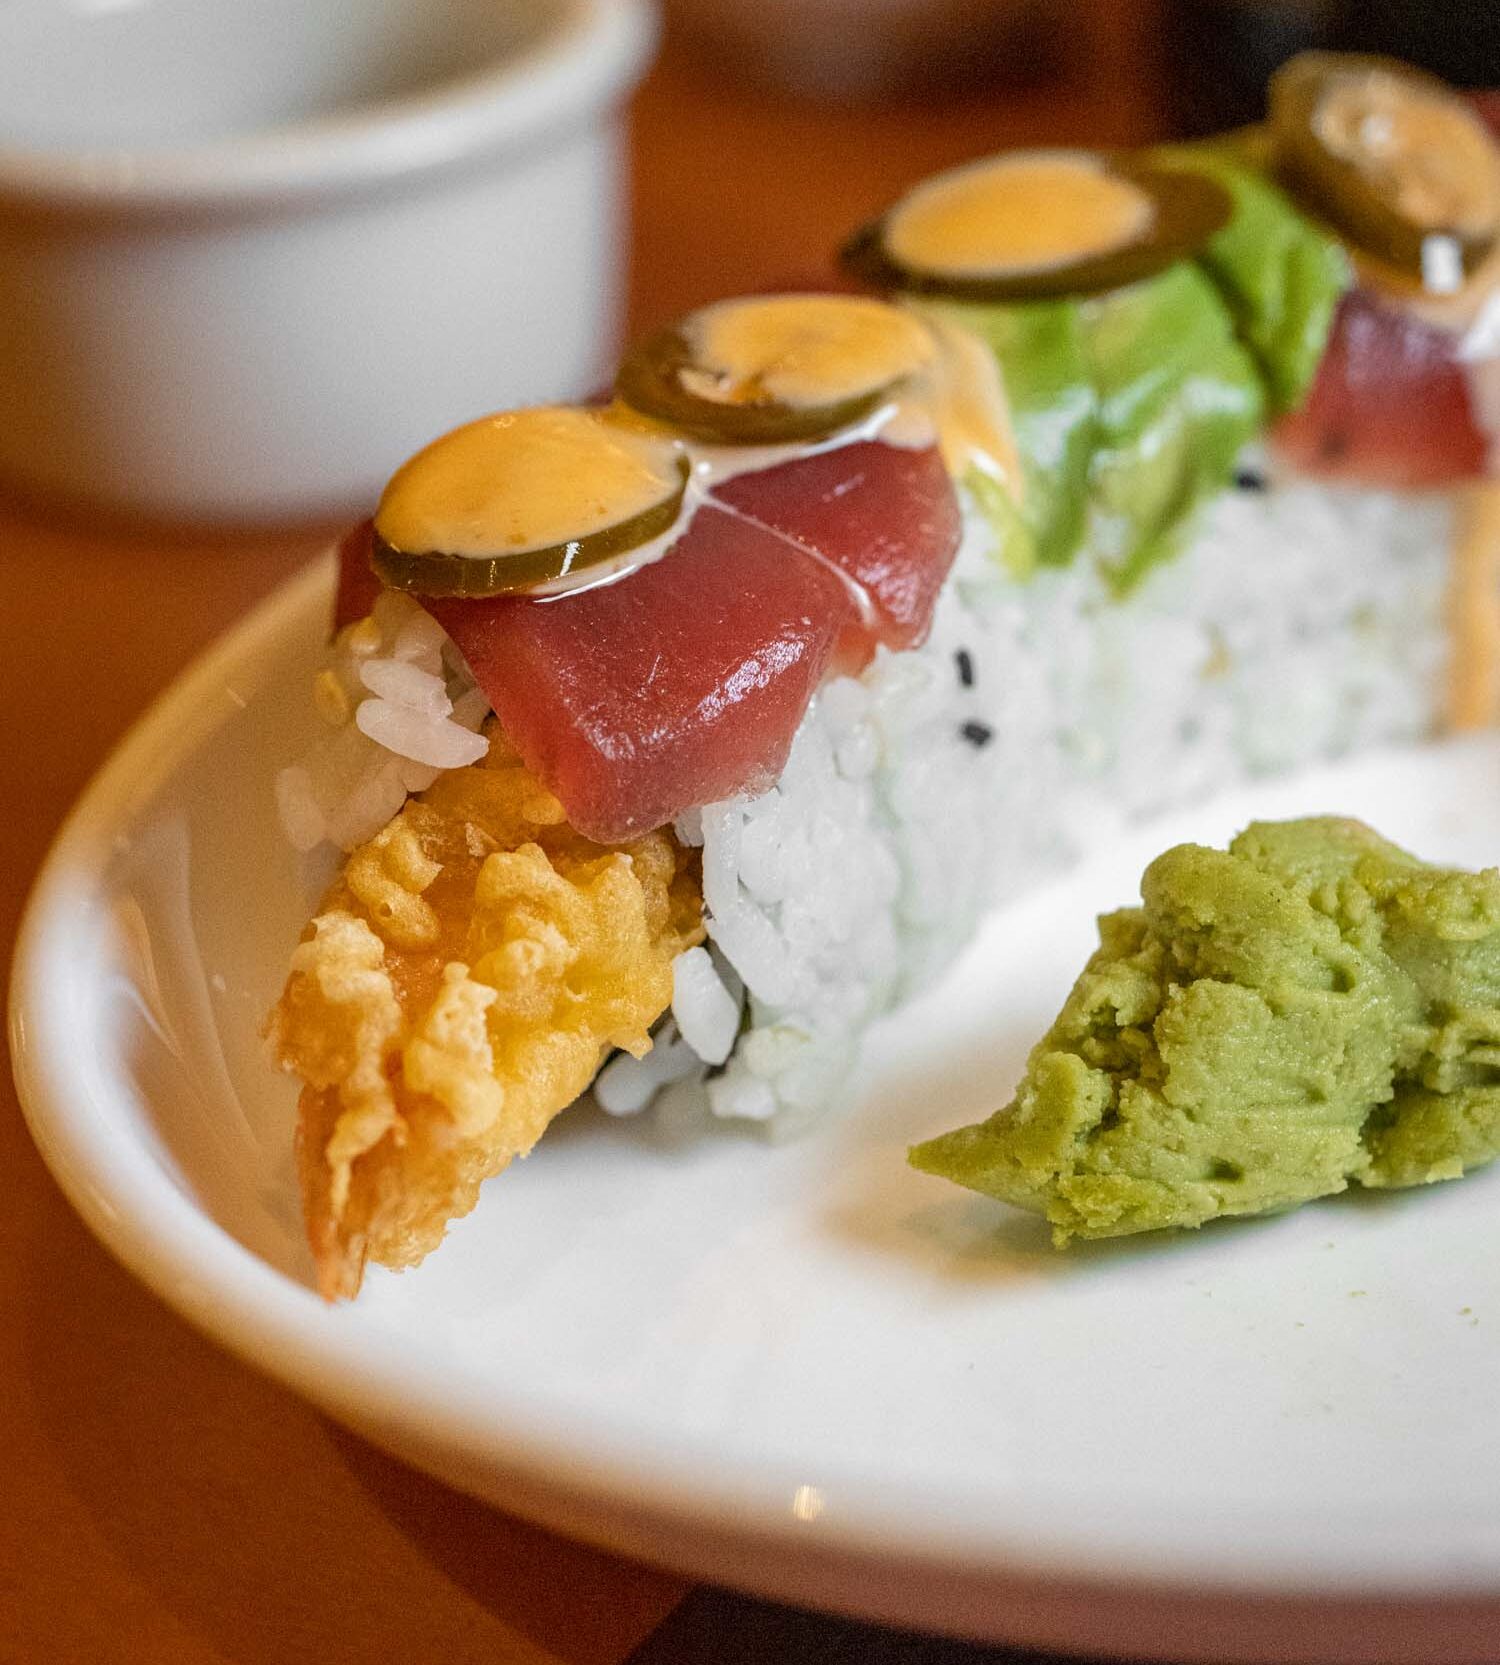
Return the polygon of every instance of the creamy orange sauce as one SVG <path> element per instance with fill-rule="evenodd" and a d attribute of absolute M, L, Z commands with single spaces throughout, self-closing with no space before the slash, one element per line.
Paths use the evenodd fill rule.
<path fill-rule="evenodd" d="M 932 340 L 918 322 L 888 303 L 860 297 L 829 295 L 788 295 L 727 301 L 694 313 L 684 327 L 695 361 L 678 376 L 685 390 L 697 397 L 722 404 L 771 403 L 797 408 L 834 405 L 895 384 L 923 368 L 932 359 Z"/>
<path fill-rule="evenodd" d="M 1454 232 L 1467 237 L 1481 237 L 1493 231 L 1500 220 L 1500 152 L 1480 119 L 1455 96 L 1427 90 L 1405 77 L 1378 71 L 1332 77 L 1312 116 L 1313 131 L 1328 152 L 1358 170 L 1405 219 L 1419 229 Z"/>
<path fill-rule="evenodd" d="M 996 358 L 978 336 L 938 316 L 928 315 L 924 320 L 939 348 L 930 376 L 929 408 L 932 424 L 949 473 L 959 481 L 974 467 L 1002 483 L 1018 506 L 1023 496 L 1023 475 L 1009 407 Z"/>
<path fill-rule="evenodd" d="M 666 554 L 717 485 L 734 476 L 868 439 L 917 448 L 937 444 L 956 481 L 977 467 L 1019 500 L 1022 475 L 999 365 L 979 338 L 938 317 L 862 297 L 796 295 L 723 302 L 690 317 L 683 329 L 719 397 L 729 401 L 758 398 L 802 406 L 836 405 L 889 387 L 890 395 L 860 419 L 818 440 L 747 446 L 697 442 L 617 401 L 608 407 L 538 407 L 489 416 L 440 437 L 404 464 L 387 485 L 374 518 L 379 536 L 396 551 L 489 558 L 559 547 L 633 519 L 681 492 L 674 524 L 631 549 L 527 589 L 545 598 L 613 582 Z"/>
<path fill-rule="evenodd" d="M 1108 170 L 1100 160 L 1086 153 L 1044 152 L 997 158 L 953 170 L 918 187 L 887 218 L 882 238 L 889 256 L 908 268 L 959 278 L 1046 271 L 1081 258 L 1102 254 L 1138 241 L 1150 232 L 1156 213 L 1151 199 L 1143 189 Z"/>
<path fill-rule="evenodd" d="M 1399 301 L 1425 320 L 1458 333 L 1469 328 L 1500 281 L 1500 248 L 1489 254 L 1478 269 L 1465 274 L 1459 237 L 1480 243 L 1500 231 L 1500 145 L 1476 112 L 1457 94 L 1429 88 L 1408 77 L 1376 69 L 1331 75 L 1309 118 L 1314 135 L 1329 155 L 1361 175 L 1365 184 L 1422 235 L 1421 274 L 1409 273 L 1357 247 L 1350 249 L 1362 282 Z"/>
<path fill-rule="evenodd" d="M 421 450 L 397 471 L 383 493 L 375 518 L 377 532 L 394 549 L 414 553 L 432 551 L 475 557 L 515 554 L 562 545 L 620 524 L 670 499 L 682 488 L 682 447 L 666 433 L 614 420 L 609 411 L 559 406 L 504 412 L 460 427 Z"/>
<path fill-rule="evenodd" d="M 1486 727 L 1500 718 L 1500 482 L 1482 482 L 1464 488 L 1458 495 L 1457 524 L 1448 599 L 1449 625 L 1451 646 L 1448 712 L 1450 727 L 1460 731 Z"/>

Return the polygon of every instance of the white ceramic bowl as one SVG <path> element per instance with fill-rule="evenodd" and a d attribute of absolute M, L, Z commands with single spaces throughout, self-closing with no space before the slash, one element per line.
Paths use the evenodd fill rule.
<path fill-rule="evenodd" d="M 447 427 L 500 406 L 586 393 L 607 374 L 617 342 L 623 261 L 619 103 L 645 63 L 655 31 L 648 0 L 7 0 L 0 12 L 0 376 L 0 478 L 25 490 L 169 518 L 260 520 L 339 514 L 366 502 L 407 453 Z"/>
<path fill-rule="evenodd" d="M 1492 733 L 1264 783 L 1129 834 L 1068 875 L 997 914 L 950 979 L 872 1038 L 847 1116 L 779 1149 L 734 1134 L 679 1146 L 582 1106 L 562 1118 L 530 1159 L 495 1181 L 438 1254 L 405 1276 L 373 1269 L 357 1302 L 330 1310 L 311 1292 L 292 1161 L 293 1085 L 272 1071 L 258 1032 L 318 884 L 276 829 L 273 776 L 317 729 L 306 692 L 323 637 L 333 570 L 324 562 L 270 600 L 154 707 L 81 800 L 41 874 L 21 933 L 12 985 L 12 1047 L 22 1099 L 47 1162 L 91 1226 L 160 1295 L 215 1338 L 385 1445 L 473 1492 L 554 1526 L 716 1579 L 891 1619 L 1094 1653 L 1223 1661 L 1492 1662 L 1500 1629 L 1500 1450 L 1493 1407 L 1500 1364 L 1499 1168 L 1419 1194 L 1351 1197 L 1179 1237 L 1050 1250 L 1042 1224 L 909 1169 L 905 1142 L 973 1118 L 1002 1099 L 1094 940 L 1093 915 L 1130 897 L 1147 857 L 1184 836 L 1219 841 L 1256 814 L 1357 813 L 1434 859 L 1493 860 L 1500 815 L 1500 739 Z"/>

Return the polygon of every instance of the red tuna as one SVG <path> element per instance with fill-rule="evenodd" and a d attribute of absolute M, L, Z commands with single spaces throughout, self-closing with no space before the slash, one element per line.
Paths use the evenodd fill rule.
<path fill-rule="evenodd" d="M 1327 348 L 1306 403 L 1273 429 L 1273 442 L 1296 467 L 1312 475 L 1398 489 L 1444 486 L 1484 474 L 1488 443 L 1475 414 L 1465 365 L 1456 357 L 1459 336 L 1424 322 L 1366 290 L 1355 289 L 1342 300 Z"/>
<path fill-rule="evenodd" d="M 892 648 L 912 647 L 926 636 L 936 599 L 957 550 L 961 534 L 960 510 L 942 459 L 936 448 L 910 449 L 871 441 L 847 444 L 755 472 L 734 476 L 715 489 L 714 497 L 838 568 L 868 599 L 872 609 L 871 628 L 875 639 Z M 866 644 L 860 663 L 870 655 Z"/>
<path fill-rule="evenodd" d="M 532 771 L 557 794 L 577 830 L 605 844 L 623 841 L 673 819 L 682 809 L 771 784 L 785 763 L 791 739 L 843 631 L 854 622 L 854 605 L 837 575 L 818 562 L 797 556 L 780 537 L 705 506 L 667 556 L 612 584 L 552 599 L 429 600 L 426 605 L 456 643 L 493 705 L 505 733 Z"/>
<path fill-rule="evenodd" d="M 880 642 L 909 647 L 925 635 L 938 591 L 956 553 L 961 527 L 954 490 L 938 454 L 864 441 L 732 479 L 716 490 L 724 508 L 709 500 L 666 555 L 615 582 L 554 597 L 422 598 L 454 641 L 525 763 L 558 796 L 575 828 L 602 843 L 620 842 L 675 818 L 684 809 L 771 785 L 785 764 L 793 736 L 818 685 L 830 670 L 861 668 Z M 366 524 L 342 544 L 336 625 L 367 613 L 379 586 L 369 575 L 370 527 Z"/>
<path fill-rule="evenodd" d="M 368 520 L 353 528 L 341 541 L 338 548 L 338 569 L 332 628 L 335 632 L 369 614 L 383 586 L 370 564 L 373 524 Z"/>

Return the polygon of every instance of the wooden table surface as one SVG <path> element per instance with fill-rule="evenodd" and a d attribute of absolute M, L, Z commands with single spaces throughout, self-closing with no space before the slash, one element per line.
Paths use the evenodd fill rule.
<path fill-rule="evenodd" d="M 628 1656 L 684 1599 L 680 1579 L 567 1543 L 464 1498 L 390 1460 L 209 1346 L 138 1286 L 96 1246 L 55 1190 L 25 1132 L 7 1069 L 0 1070 L 0 1478 L 0 1660 L 165 1665 L 512 1661 L 612 1665 Z M 1098 23 L 1071 84 L 922 107 L 841 113 L 726 85 L 679 51 L 658 65 L 636 101 L 632 321 L 638 327 L 705 299 L 817 270 L 842 233 L 921 172 L 1008 141 L 1082 137 L 1125 143 L 1150 133 L 1153 116 L 1132 26 Z M 4 963 L 30 878 L 67 806 L 142 706 L 204 645 L 326 543 L 330 530 L 131 533 L 0 500 L 0 806 L 0 956 Z M 641 1660 L 950 1657 L 960 1650 L 850 1631 L 699 1593 L 647 1644 Z"/>

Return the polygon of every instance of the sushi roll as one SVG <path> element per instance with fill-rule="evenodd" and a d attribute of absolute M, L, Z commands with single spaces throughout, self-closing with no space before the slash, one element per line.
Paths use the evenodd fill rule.
<path fill-rule="evenodd" d="M 635 347 L 607 405 L 504 412 L 447 434 L 403 466 L 341 552 L 334 639 L 313 690 L 325 733 L 277 782 L 282 819 L 296 847 L 342 852 L 269 1023 L 278 1061 L 303 1080 L 297 1148 L 308 1229 L 326 1296 L 355 1294 L 367 1260 L 398 1268 L 420 1261 L 479 1190 L 586 1090 L 615 1115 L 649 1111 L 683 1133 L 730 1121 L 795 1132 L 836 1104 L 869 1023 L 950 966 L 983 912 L 1131 818 L 1246 776 L 1494 715 L 1500 534 L 1491 486 L 1500 148 L 1458 95 L 1395 64 L 1317 56 L 1283 71 L 1266 129 L 1137 155 L 1048 150 L 995 157 L 925 182 L 849 242 L 843 262 L 866 292 L 751 297 L 708 306 Z"/>
<path fill-rule="evenodd" d="M 875 807 L 876 739 L 861 727 L 867 668 L 906 661 L 925 636 L 962 538 L 961 510 L 935 421 L 950 371 L 938 334 L 899 308 L 864 297 L 805 295 L 720 303 L 643 345 L 610 406 L 502 412 L 439 439 L 394 475 L 372 520 L 342 545 L 334 647 L 314 689 L 329 733 L 278 782 L 284 824 L 304 850 L 331 841 L 348 855 L 295 957 L 272 1027 L 279 1058 L 304 1079 L 298 1149 L 307 1219 L 325 1293 L 352 1294 L 367 1256 L 395 1266 L 421 1258 L 484 1179 L 529 1146 L 615 1053 L 596 1090 L 607 1109 L 636 1110 L 664 1087 L 700 1109 L 770 1119 L 779 1107 L 769 1082 L 730 1075 L 731 1055 L 778 1039 L 753 1011 L 824 1010 L 820 987 L 841 985 L 850 1034 L 898 958 L 891 917 L 900 879 Z M 763 818 L 784 792 L 795 814 L 760 830 L 744 828 L 751 804 Z M 773 914 L 763 905 L 778 861 L 788 905 Z M 816 893 L 838 880 L 847 893 L 833 921 Z M 996 393 L 994 451 L 1010 444 Z"/>

